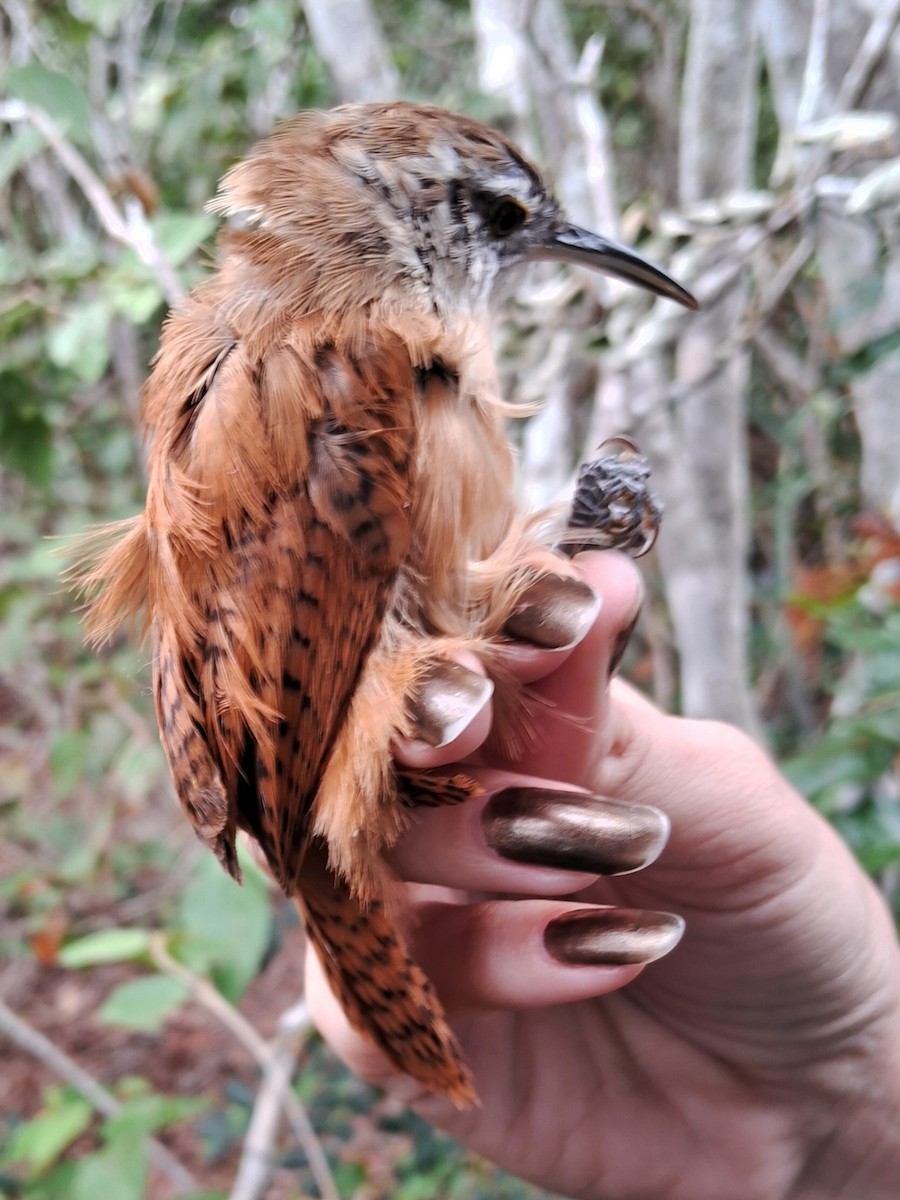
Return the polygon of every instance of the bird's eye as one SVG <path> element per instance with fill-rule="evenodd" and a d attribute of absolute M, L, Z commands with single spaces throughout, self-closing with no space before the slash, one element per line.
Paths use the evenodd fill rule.
<path fill-rule="evenodd" d="M 507 196 L 498 199 L 492 206 L 487 215 L 487 228 L 495 238 L 506 238 L 522 227 L 528 216 L 528 209 L 518 201 Z"/>

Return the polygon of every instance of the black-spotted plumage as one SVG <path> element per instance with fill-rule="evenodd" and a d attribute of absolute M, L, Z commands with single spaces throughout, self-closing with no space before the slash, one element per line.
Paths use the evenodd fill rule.
<path fill-rule="evenodd" d="M 139 613 L 152 642 L 155 706 L 176 792 L 197 833 L 236 876 L 235 837 L 241 828 L 257 839 L 279 884 L 299 902 L 311 939 L 353 1024 L 371 1035 L 398 1068 L 459 1105 L 474 1101 L 474 1086 L 436 997 L 389 917 L 393 879 L 382 854 L 401 832 L 409 803 L 455 803 L 475 790 L 465 776 L 397 776 L 391 754 L 393 738 L 414 733 L 407 702 L 435 662 L 467 648 L 495 667 L 506 621 L 537 574 L 570 569 L 539 540 L 515 503 L 512 462 L 486 325 L 494 281 L 506 266 L 533 257 L 597 258 L 595 264 L 687 303 L 683 290 L 628 251 L 569 226 L 537 172 L 503 136 L 468 119 L 423 105 L 354 105 L 290 120 L 227 174 L 213 207 L 235 221 L 221 233 L 219 270 L 169 317 L 144 397 L 149 483 L 145 511 L 93 540 L 82 579 L 91 600 L 90 632 L 102 641 L 123 618 Z M 497 713 L 513 712 L 512 697 L 499 690 Z"/>

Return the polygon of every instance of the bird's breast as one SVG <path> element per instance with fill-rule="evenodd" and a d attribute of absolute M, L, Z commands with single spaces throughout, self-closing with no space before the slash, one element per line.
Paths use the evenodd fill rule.
<path fill-rule="evenodd" d="M 413 516 L 412 571 L 425 626 L 448 635 L 466 632 L 471 565 L 490 556 L 502 540 L 515 515 L 512 454 L 505 433 L 502 412 L 492 403 L 493 393 L 486 383 L 482 394 L 466 386 L 466 376 L 443 368 L 426 373 L 422 381 L 417 476 Z"/>

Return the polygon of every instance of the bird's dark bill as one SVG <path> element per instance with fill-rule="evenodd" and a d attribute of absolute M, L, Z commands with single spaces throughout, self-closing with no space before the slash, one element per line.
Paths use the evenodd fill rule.
<path fill-rule="evenodd" d="M 576 226 L 570 225 L 556 233 L 546 242 L 533 248 L 530 257 L 541 260 L 573 263 L 603 272 L 675 301 L 692 310 L 698 309 L 698 302 L 689 292 L 661 270 L 629 248 Z"/>

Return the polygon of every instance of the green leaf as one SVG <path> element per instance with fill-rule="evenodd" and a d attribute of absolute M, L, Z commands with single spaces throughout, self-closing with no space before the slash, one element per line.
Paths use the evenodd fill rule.
<path fill-rule="evenodd" d="M 115 767 L 115 777 L 121 788 L 123 794 L 128 800 L 137 801 L 144 799 L 152 789 L 156 788 L 165 772 L 165 759 L 162 751 L 157 743 L 147 744 L 133 742 L 126 745 Z"/>
<path fill-rule="evenodd" d="M 147 1032 L 157 1032 L 163 1025 L 168 1015 L 182 1004 L 189 994 L 189 989 L 181 981 L 162 975 L 155 975 L 129 981 L 115 988 L 107 998 L 100 1011 L 100 1018 L 105 1023 Z"/>
<path fill-rule="evenodd" d="M 12 469 L 36 486 L 48 486 L 52 479 L 53 469 L 52 427 L 45 413 L 42 398 L 31 382 L 17 372 L 4 370 L 0 375 L 0 458 Z"/>
<path fill-rule="evenodd" d="M 225 1156 L 243 1140 L 247 1132 L 249 1119 L 249 1108 L 231 1101 L 207 1113 L 197 1124 L 196 1133 L 204 1156 L 207 1161 L 214 1161 Z"/>
<path fill-rule="evenodd" d="M 830 742 L 824 739 L 815 749 L 794 756 L 782 765 L 784 773 L 797 790 L 808 799 L 815 802 L 826 812 L 832 809 L 843 788 L 852 784 L 862 784 L 872 777 L 870 757 L 867 750 L 848 743 Z"/>
<path fill-rule="evenodd" d="M 877 337 L 840 361 L 834 369 L 841 382 L 864 374 L 870 370 L 883 358 L 896 354 L 900 348 L 900 328 L 895 328 Z"/>
<path fill-rule="evenodd" d="M 259 36 L 275 44 L 283 44 L 292 37 L 294 27 L 295 13 L 294 5 L 274 2 L 257 3 L 246 8 L 246 27 Z"/>
<path fill-rule="evenodd" d="M 90 731 L 83 729 L 61 730 L 54 734 L 50 747 L 50 765 L 53 778 L 55 798 L 63 800 L 71 796 L 84 774 L 88 759 L 90 740 Z"/>
<path fill-rule="evenodd" d="M 82 1158 L 79 1162 L 71 1180 L 69 1200 L 99 1200 L 103 1198 L 118 1200 L 143 1200 L 146 1188 L 148 1164 L 146 1143 L 143 1137 L 134 1132 L 112 1140 L 100 1151 Z"/>
<path fill-rule="evenodd" d="M 211 855 L 204 855 L 199 860 L 180 901 L 178 923 L 185 936 L 176 948 L 179 956 L 195 970 L 210 974 L 223 994 L 233 1003 L 237 1001 L 257 971 L 268 946 L 271 934 L 271 914 L 267 886 L 260 872 L 249 862 L 244 865 L 245 885 L 239 888 Z"/>
<path fill-rule="evenodd" d="M 92 840 L 84 840 L 73 846 L 64 855 L 57 865 L 55 874 L 58 881 L 69 885 L 88 882 L 96 871 L 100 855 L 98 845 L 92 844 Z"/>
<path fill-rule="evenodd" d="M 367 1172 L 362 1164 L 354 1162 L 339 1162 L 334 1165 L 333 1172 L 335 1183 L 340 1193 L 347 1196 L 355 1195 L 367 1183 Z"/>
<path fill-rule="evenodd" d="M 102 243 L 85 229 L 63 242 L 51 244 L 36 260 L 35 267 L 45 283 L 56 282 L 67 284 L 77 283 L 96 272 L 102 260 L 101 249 Z"/>
<path fill-rule="evenodd" d="M 6 72 L 4 82 L 9 93 L 44 111 L 63 134 L 85 145 L 91 145 L 91 115 L 89 102 L 85 93 L 68 75 L 51 70 L 35 61 Z"/>
<path fill-rule="evenodd" d="M 149 945 L 149 934 L 147 930 L 136 928 L 123 928 L 97 931 L 69 943 L 60 950 L 59 961 L 61 965 L 71 968 L 78 968 L 106 963 L 125 961 L 139 958 L 147 953 Z"/>
<path fill-rule="evenodd" d="M 38 413 L 0 415 L 0 456 L 9 468 L 19 474 L 35 487 L 47 488 L 52 481 L 54 473 L 54 460 L 52 440 L 52 428 L 44 416 Z"/>
<path fill-rule="evenodd" d="M 0 245 L 0 286 L 7 286 L 22 282 L 26 273 L 24 269 L 23 256 L 8 245 Z M 34 311 L 38 311 L 40 307 L 26 298 L 21 302 Z M 6 324 L 5 317 L 2 324 Z"/>
<path fill-rule="evenodd" d="M 31 125 L 21 124 L 13 129 L 0 145 L 0 187 L 4 187 L 18 170 L 36 153 L 44 147 L 44 139 Z"/>
<path fill-rule="evenodd" d="M 26 1193 L 27 1200 L 70 1200 L 71 1194 L 71 1183 L 77 1171 L 78 1161 L 62 1161 L 53 1170 L 38 1181 L 31 1181 Z M 4 1196 L 4 1192 L 0 1191 L 0 1196 Z"/>
<path fill-rule="evenodd" d="M 14 1130 L 0 1158 L 4 1163 L 24 1163 L 33 1171 L 39 1174 L 51 1166 L 67 1147 L 89 1127 L 93 1111 L 91 1105 L 78 1094 L 68 1089 L 51 1088 L 46 1091 L 47 1104 L 44 1111 Z"/>
<path fill-rule="evenodd" d="M 81 382 L 88 385 L 97 383 L 102 377 L 108 365 L 110 356 L 109 331 L 109 311 L 104 303 L 96 302 L 76 307 L 65 320 L 52 329 L 48 338 L 48 353 L 51 360 L 57 366 L 71 370 Z"/>
<path fill-rule="evenodd" d="M 56 581 L 64 564 L 59 554 L 60 542 L 48 539 L 36 542 L 6 564 L 4 578 L 6 582 L 15 582 L 30 585 Z"/>
<path fill-rule="evenodd" d="M 194 253 L 201 243 L 211 235 L 217 224 L 216 219 L 209 214 L 177 213 L 160 213 L 151 223 L 159 244 L 165 255 L 173 265 L 180 265 Z"/>
<path fill-rule="evenodd" d="M 128 286 L 122 285 L 109 288 L 110 301 L 116 312 L 132 324 L 140 325 L 147 322 L 162 302 L 163 294 L 158 284 L 152 281 Z"/>
<path fill-rule="evenodd" d="M 104 1123 L 104 1139 L 111 1144 L 123 1138 L 128 1140 L 150 1136 L 158 1130 L 192 1118 L 209 1107 L 209 1100 L 205 1098 L 160 1095 L 146 1090 L 124 1101 L 122 1110 Z"/>

